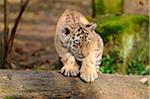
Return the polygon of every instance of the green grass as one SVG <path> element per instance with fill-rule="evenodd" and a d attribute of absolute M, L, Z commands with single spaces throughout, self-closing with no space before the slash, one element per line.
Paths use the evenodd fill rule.
<path fill-rule="evenodd" d="M 4 99 L 20 99 L 20 97 L 18 96 L 8 96 L 4 97 Z"/>

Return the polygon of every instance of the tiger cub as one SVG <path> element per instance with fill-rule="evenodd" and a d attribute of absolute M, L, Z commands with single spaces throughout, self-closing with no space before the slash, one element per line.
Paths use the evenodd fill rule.
<path fill-rule="evenodd" d="M 63 62 L 63 66 L 61 69 L 61 73 L 65 75 L 66 76 L 75 76 L 80 75 L 80 78 L 86 82 L 91 82 L 98 78 L 97 69 L 99 66 L 101 62 L 103 51 L 103 49 L 104 47 L 102 38 L 98 35 L 95 31 L 97 25 L 93 23 L 89 23 L 89 21 L 79 12 L 75 10 L 66 9 L 59 19 L 57 24 L 56 29 L 54 40 L 56 50 L 58 54 L 61 59 L 62 64 Z"/>

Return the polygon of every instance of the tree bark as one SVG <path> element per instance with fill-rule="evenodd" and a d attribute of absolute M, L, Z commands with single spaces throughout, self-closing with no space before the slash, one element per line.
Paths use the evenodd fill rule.
<path fill-rule="evenodd" d="M 4 2 L 4 12 L 3 10 L 4 18 L 4 30 L 3 37 L 0 38 L 2 40 L 0 42 L 2 42 L 0 46 L 2 46 L 0 52 L 1 50 L 1 54 L 0 57 L 1 55 L 0 66 L 1 69 L 5 69 L 6 67 L 6 63 L 5 65 L 7 57 L 8 43 L 8 36 L 9 32 L 8 23 L 8 1 L 6 0 L 2 1 Z"/>
<path fill-rule="evenodd" d="M 63 75 L 56 71 L 47 71 L 49 72 L 43 71 L 39 71 L 21 70 L 17 71 L 13 70 L 0 70 L 0 98 L 4 98 L 19 99 L 48 99 L 67 99 L 65 98 L 72 99 L 148 99 L 149 97 L 149 92 L 148 87 L 149 81 L 146 83 L 142 83 L 140 82 L 142 78 L 147 78 L 150 76 L 137 76 L 117 75 L 103 74 L 99 74 L 99 78 L 95 81 L 91 83 L 86 83 L 80 80 L 79 77 L 64 77 Z"/>
<path fill-rule="evenodd" d="M 92 17 L 95 17 L 96 16 L 95 5 L 95 0 L 91 0 L 92 8 Z"/>

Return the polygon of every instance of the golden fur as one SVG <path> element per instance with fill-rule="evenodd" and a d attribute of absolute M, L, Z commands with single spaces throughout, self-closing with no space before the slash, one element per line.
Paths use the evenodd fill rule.
<path fill-rule="evenodd" d="M 74 10 L 67 9 L 61 16 L 58 21 L 56 28 L 54 43 L 55 43 L 56 50 L 64 66 L 61 68 L 61 72 L 66 76 L 77 76 L 79 73 L 81 79 L 87 82 L 89 82 L 93 81 L 98 77 L 96 69 L 96 65 L 97 67 L 98 65 L 99 67 L 103 52 L 103 41 L 99 35 L 95 32 L 96 24 L 92 23 L 88 23 L 90 22 L 80 13 Z M 82 62 L 81 63 L 81 65 L 78 64 L 78 61 Z"/>

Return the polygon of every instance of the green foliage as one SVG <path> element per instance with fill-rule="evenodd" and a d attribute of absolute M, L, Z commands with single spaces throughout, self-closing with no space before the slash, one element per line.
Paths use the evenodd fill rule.
<path fill-rule="evenodd" d="M 96 14 L 100 15 L 105 14 L 121 14 L 123 11 L 123 0 L 95 0 L 95 2 Z"/>
<path fill-rule="evenodd" d="M 96 7 L 95 11 L 96 9 L 96 14 L 100 14 L 99 15 L 106 13 L 105 12 L 104 8 L 105 9 L 104 5 L 104 1 L 102 0 L 95 0 L 95 9 Z"/>
<path fill-rule="evenodd" d="M 127 74 L 134 74 L 143 75 L 147 74 L 148 75 L 149 74 L 148 69 L 147 71 L 143 63 L 137 60 L 133 60 L 128 62 L 128 66 L 127 71 L 126 69 Z"/>
<path fill-rule="evenodd" d="M 3 0 L 0 0 L 0 6 L 4 4 Z"/>
<path fill-rule="evenodd" d="M 112 73 L 110 74 L 116 73 L 123 74 L 122 68 L 124 65 L 124 58 L 119 55 L 119 52 L 115 51 L 115 52 L 108 54 L 104 55 L 102 61 L 101 68 L 100 66 L 100 71 L 103 73 Z M 149 73 L 150 69 L 148 66 L 147 68 L 143 65 L 145 64 L 141 62 L 143 61 L 135 60 L 128 60 L 126 66 L 127 64 L 127 67 L 125 71 L 125 75 L 126 74 L 130 75 L 128 74 L 146 75 L 149 75 L 150 73 L 150 71 Z"/>
<path fill-rule="evenodd" d="M 100 69 L 103 73 L 113 73 L 132 74 L 137 74 L 141 75 L 148 74 L 148 70 L 150 69 L 146 69 L 149 65 L 149 39 L 148 32 L 149 20 L 149 16 L 139 15 L 125 15 L 121 16 L 102 16 L 96 17 L 98 18 L 94 20 L 98 25 L 98 26 L 96 30 L 102 37 L 104 41 L 105 45 L 105 53 L 102 61 L 102 65 Z"/>
<path fill-rule="evenodd" d="M 119 69 L 121 65 L 122 67 L 123 63 L 123 58 L 119 56 L 119 52 L 117 51 L 114 52 L 109 54 L 104 55 L 103 60 L 102 58 L 102 63 L 100 69 L 101 72 L 106 73 L 117 73 L 118 72 L 119 74 Z"/>
<path fill-rule="evenodd" d="M 105 9 L 105 13 L 112 14 L 121 14 L 123 11 L 122 12 L 123 8 L 123 0 L 104 0 Z"/>
<path fill-rule="evenodd" d="M 17 96 L 8 96 L 4 97 L 4 99 L 19 99 L 19 97 Z"/>

